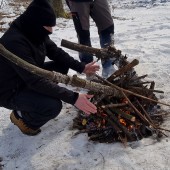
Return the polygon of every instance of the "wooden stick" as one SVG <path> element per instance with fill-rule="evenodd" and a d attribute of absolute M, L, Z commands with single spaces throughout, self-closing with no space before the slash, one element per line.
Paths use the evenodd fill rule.
<path fill-rule="evenodd" d="M 129 83 L 129 86 L 139 86 L 140 85 L 152 83 L 154 81 L 148 81 L 144 82 L 135 82 Z"/>
<path fill-rule="evenodd" d="M 169 129 L 165 129 L 160 127 L 155 128 L 158 129 L 170 132 L 170 130 Z"/>
<path fill-rule="evenodd" d="M 157 90 L 144 88 L 142 87 L 134 87 L 132 86 L 127 88 L 130 90 L 134 90 L 141 91 L 145 91 L 159 93 L 164 93 L 164 91 Z"/>
<path fill-rule="evenodd" d="M 144 108 L 137 99 L 136 100 L 138 104 L 141 108 L 144 113 L 149 121 L 150 121 L 150 124 L 151 122 L 153 126 L 156 127 L 153 122 L 149 115 Z"/>
<path fill-rule="evenodd" d="M 130 70 L 135 66 L 139 64 L 139 61 L 136 59 L 135 59 L 130 63 L 129 63 L 123 67 L 116 71 L 108 78 L 107 79 L 108 81 L 112 81 L 112 80 L 120 75 L 121 75 L 126 72 Z"/>
<path fill-rule="evenodd" d="M 123 118 L 131 121 L 131 122 L 135 122 L 136 119 L 135 116 L 133 116 L 122 111 L 118 109 L 114 108 L 110 108 L 110 110 L 119 115 Z"/>
<path fill-rule="evenodd" d="M 156 114 L 150 115 L 151 117 L 162 116 L 168 115 L 168 113 L 163 113 L 165 114 Z"/>
<path fill-rule="evenodd" d="M 150 126 L 151 124 L 140 112 L 131 102 L 124 92 L 122 91 L 123 96 L 125 97 L 128 102 L 128 103 L 134 110 L 143 121 L 144 121 L 145 125 Z"/>
<path fill-rule="evenodd" d="M 148 76 L 147 73 L 146 75 L 138 76 L 140 77 L 133 78 L 133 81 L 137 81 L 138 80 L 143 79 Z"/>
<path fill-rule="evenodd" d="M 119 110 L 121 109 L 112 108 L 110 108 L 108 109 L 114 113 L 118 114 L 119 115 L 123 118 L 132 122 L 134 122 L 136 120 L 135 116 L 133 116 L 124 112 L 124 111 Z M 106 98 L 103 100 L 108 103 L 111 102 Z M 123 103 L 121 104 L 125 104 L 127 103 Z"/>
<path fill-rule="evenodd" d="M 99 76 L 100 75 L 95 74 L 96 77 L 102 80 L 107 84 L 116 89 L 122 91 L 126 93 L 128 93 L 141 98 L 151 101 L 157 103 L 168 106 L 170 106 L 170 104 L 168 104 L 161 102 L 155 100 L 144 96 L 138 94 L 128 90 L 124 89 L 113 84 Z"/>
<path fill-rule="evenodd" d="M 106 49 L 102 49 L 94 48 L 87 46 L 75 43 L 62 39 L 61 44 L 61 46 L 74 50 L 80 52 L 88 53 L 96 56 L 98 59 L 103 58 L 108 58 L 112 57 L 112 56 L 108 54 L 108 50 Z"/>
<path fill-rule="evenodd" d="M 113 114 L 115 113 L 113 113 L 108 109 L 104 109 L 105 112 L 111 117 L 114 122 L 115 123 L 119 126 L 120 130 L 121 128 L 122 130 L 128 137 L 130 140 L 132 138 L 126 127 L 125 127 L 122 125 L 120 123 L 116 116 Z"/>
<path fill-rule="evenodd" d="M 102 93 L 109 95 L 111 95 L 120 96 L 120 95 L 119 91 L 108 86 L 97 83 L 90 81 L 85 80 L 80 78 L 75 75 L 71 77 L 71 76 L 66 75 L 56 72 L 49 71 L 38 67 L 27 62 L 15 55 L 6 49 L 5 48 L 1 43 L 0 45 L 0 54 L 8 60 L 12 62 L 18 66 L 24 69 L 33 74 L 35 74 L 39 76 L 57 83 L 62 83 L 68 85 L 68 84 L 74 87 L 79 87 L 90 90 L 95 92 Z"/>
<path fill-rule="evenodd" d="M 142 115 L 137 109 L 130 101 L 123 91 L 122 92 L 123 94 L 126 99 L 127 99 L 129 103 L 132 107 L 132 109 L 133 107 L 136 112 L 137 114 L 138 112 L 138 114 L 141 118 L 146 124 L 147 126 L 147 123 L 149 127 L 150 126 L 156 130 L 160 127 L 158 127 L 156 126 Z M 164 134 L 162 131 L 158 131 L 161 133 L 166 136 L 168 135 Z"/>
<path fill-rule="evenodd" d="M 155 82 L 153 81 L 152 80 L 150 87 L 150 89 L 154 90 L 155 86 Z"/>
<path fill-rule="evenodd" d="M 108 122 L 114 129 L 117 133 L 118 134 L 122 132 L 122 130 L 120 130 L 120 128 L 108 117 L 109 116 L 103 117 L 99 114 L 96 115 L 102 119 L 105 119 L 107 122 L 108 120 Z M 90 116 L 94 118 L 94 121 L 96 119 L 95 115 L 92 115 Z M 102 110 L 103 112 L 103 109 Z"/>
<path fill-rule="evenodd" d="M 104 109 L 106 108 L 119 107 L 126 106 L 128 104 L 124 103 L 120 103 L 116 104 L 109 104 L 100 106 Z"/>
<path fill-rule="evenodd" d="M 105 118 L 108 122 L 115 130 L 117 133 L 117 134 L 122 133 L 122 129 L 121 131 L 120 129 L 113 121 L 108 118 Z"/>

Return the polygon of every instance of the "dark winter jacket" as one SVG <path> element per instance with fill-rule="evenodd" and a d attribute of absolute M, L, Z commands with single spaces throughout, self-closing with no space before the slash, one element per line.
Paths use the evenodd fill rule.
<path fill-rule="evenodd" d="M 37 44 L 33 42 L 29 39 L 27 37 L 22 30 L 22 27 L 19 19 L 13 23 L 9 29 L 0 39 L 0 43 L 7 49 L 19 57 L 25 60 L 30 63 L 39 67 L 43 67 L 44 62 L 46 56 L 51 60 L 55 61 L 58 65 L 70 68 L 81 73 L 85 69 L 85 65 L 76 60 L 71 57 L 65 52 L 60 48 L 58 48 L 54 42 L 47 36 L 42 42 Z M 0 54 L 0 105 L 2 106 L 6 104 L 11 98 L 26 86 L 33 90 L 42 94 L 50 96 L 50 97 L 59 99 L 70 104 L 74 104 L 78 97 L 78 93 L 74 93 L 74 92 L 60 86 L 47 79 L 40 77 L 29 72 L 8 61 L 2 56 Z"/>

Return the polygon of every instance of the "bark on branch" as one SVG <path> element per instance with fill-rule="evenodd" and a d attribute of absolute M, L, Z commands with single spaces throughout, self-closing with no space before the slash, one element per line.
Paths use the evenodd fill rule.
<path fill-rule="evenodd" d="M 61 44 L 61 46 L 66 47 L 66 48 L 80 52 L 88 53 L 93 55 L 97 57 L 99 59 L 114 58 L 118 58 L 122 57 L 121 51 L 116 49 L 117 48 L 111 47 L 106 48 L 98 49 L 100 48 L 95 48 L 83 45 L 75 43 L 62 39 Z"/>
<path fill-rule="evenodd" d="M 88 81 L 83 79 L 79 78 L 75 75 L 71 77 L 71 76 L 61 74 L 61 73 L 49 71 L 38 67 L 29 63 L 18 57 L 6 49 L 5 48 L 1 43 L 0 46 L 0 54 L 7 59 L 20 67 L 32 73 L 50 80 L 57 83 L 62 83 L 68 85 L 74 86 L 75 87 L 79 87 L 90 90 L 97 93 L 103 93 L 107 95 L 122 96 L 119 92 L 118 90 L 114 89 L 111 87 L 97 83 Z"/>
<path fill-rule="evenodd" d="M 151 101 L 155 103 L 158 103 L 163 105 L 170 106 L 170 104 L 165 103 L 155 100 L 151 98 L 149 98 L 145 96 L 143 96 L 139 94 L 133 92 L 129 90 L 124 89 L 115 85 L 104 79 L 98 75 L 96 74 L 95 76 L 100 80 L 101 80 L 106 84 L 109 86 L 110 86 L 118 90 L 120 90 L 121 93 L 122 91 L 128 94 L 129 94 L 145 99 Z"/>
<path fill-rule="evenodd" d="M 118 70 L 114 72 L 115 73 L 111 75 L 111 76 L 106 80 L 111 81 L 115 78 L 130 70 L 135 66 L 139 64 L 139 61 L 136 59 L 135 59 L 130 63 L 129 63 L 123 67 Z"/>

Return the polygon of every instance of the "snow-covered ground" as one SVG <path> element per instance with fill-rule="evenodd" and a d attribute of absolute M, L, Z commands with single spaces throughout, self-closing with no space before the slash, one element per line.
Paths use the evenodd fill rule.
<path fill-rule="evenodd" d="M 169 137 L 163 139 L 159 142 L 152 137 L 137 142 L 137 147 L 133 148 L 130 144 L 125 148 L 121 143 L 105 144 L 96 143 L 89 141 L 86 134 L 81 134 L 74 137 L 75 130 L 71 130 L 72 120 L 77 114 L 77 109 L 68 104 L 64 104 L 63 110 L 59 116 L 42 127 L 42 133 L 34 137 L 25 136 L 9 121 L 9 115 L 11 111 L 4 108 L 0 108 L 0 157 L 3 159 L 1 163 L 4 170 L 12 170 L 16 169 L 21 170 L 93 170 L 170 170 L 170 148 Z M 156 0 L 149 1 L 145 0 L 135 1 L 125 0 L 119 1 L 109 0 L 114 18 L 115 28 L 115 44 L 116 48 L 122 50 L 123 54 L 127 54 L 128 60 L 138 59 L 140 63 L 135 69 L 139 75 L 148 74 L 148 79 L 156 81 L 156 89 L 165 91 L 164 95 L 157 94 L 161 102 L 170 103 L 170 16 L 170 0 L 154 1 Z M 50 37 L 60 46 L 61 39 L 66 39 L 70 41 L 77 42 L 76 35 L 72 21 L 73 20 L 57 19 L 57 24 L 54 30 L 54 34 Z M 99 41 L 95 24 L 91 21 L 91 29 L 92 45 L 99 48 Z M 170 118 L 168 117 L 162 126 L 170 130 Z M 65 49 L 71 55 L 78 59 L 77 52 Z M 7 7 L 4 7 L 9 15 L 13 16 L 12 10 L 7 11 Z M 162 106 L 163 109 L 170 112 L 170 107 Z M 71 75 L 75 73 L 70 70 L 69 74 Z"/>

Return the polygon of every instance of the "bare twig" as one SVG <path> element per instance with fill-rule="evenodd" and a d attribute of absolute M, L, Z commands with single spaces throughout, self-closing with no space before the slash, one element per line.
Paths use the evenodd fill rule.
<path fill-rule="evenodd" d="M 112 104 L 104 105 L 100 106 L 103 108 L 107 108 L 118 107 L 126 106 L 128 104 L 124 103 L 120 103 L 116 104 Z"/>
<path fill-rule="evenodd" d="M 131 102 L 124 92 L 122 91 L 121 91 L 123 95 L 126 99 L 128 102 L 128 103 L 134 110 L 138 115 L 144 122 L 147 126 L 151 126 L 149 125 L 153 126 L 151 124 L 141 113 Z"/>
<path fill-rule="evenodd" d="M 115 85 L 104 79 L 98 75 L 96 74 L 95 76 L 100 79 L 104 81 L 105 83 L 118 90 L 122 91 L 126 93 L 128 93 L 141 98 L 151 101 L 155 103 L 158 103 L 163 105 L 170 106 L 170 104 L 165 103 L 157 101 L 153 99 L 143 96 L 128 90 L 122 88 Z"/>

